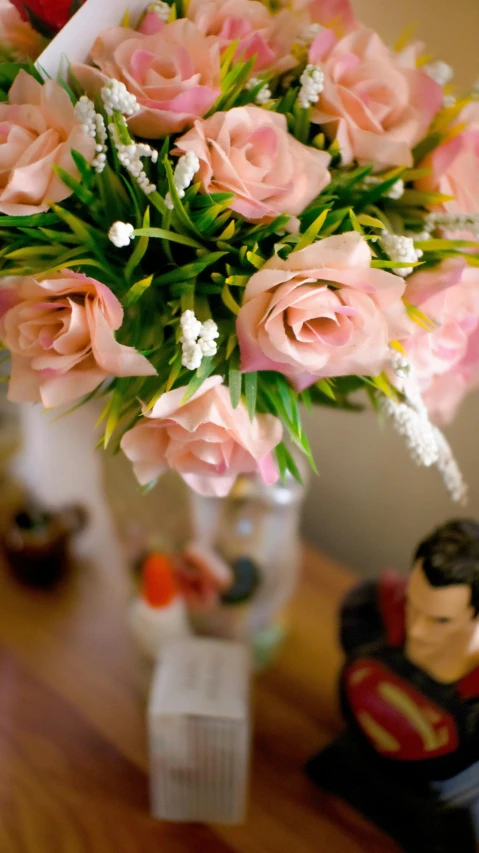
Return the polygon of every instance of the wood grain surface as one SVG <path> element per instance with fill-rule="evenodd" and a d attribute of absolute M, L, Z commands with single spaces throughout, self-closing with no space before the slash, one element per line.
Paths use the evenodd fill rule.
<path fill-rule="evenodd" d="M 125 613 L 131 591 L 130 580 L 114 564 L 107 570 L 90 565 L 77 566 L 69 580 L 55 592 L 41 593 L 19 586 L 2 567 L 0 571 L 0 853 L 192 853 L 394 853 L 395 847 L 349 808 L 320 792 L 301 772 L 306 759 L 331 739 L 341 726 L 336 697 L 336 679 L 341 657 L 335 641 L 337 604 L 353 580 L 348 573 L 324 557 L 307 550 L 302 583 L 294 603 L 290 636 L 275 666 L 256 679 L 254 702 L 254 748 L 248 820 L 239 828 L 162 823 L 149 818 L 145 713 L 147 672 L 125 628 Z"/>

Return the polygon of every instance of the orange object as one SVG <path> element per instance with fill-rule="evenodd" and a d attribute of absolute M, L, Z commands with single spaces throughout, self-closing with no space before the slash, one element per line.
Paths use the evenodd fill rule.
<path fill-rule="evenodd" d="M 179 594 L 179 589 L 174 574 L 173 565 L 172 561 L 167 555 L 159 553 L 151 553 L 145 560 L 143 564 L 143 597 L 151 607 L 160 608 L 168 606 Z"/>

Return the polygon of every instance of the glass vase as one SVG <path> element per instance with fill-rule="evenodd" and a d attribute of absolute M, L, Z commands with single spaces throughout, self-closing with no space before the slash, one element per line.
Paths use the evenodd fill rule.
<path fill-rule="evenodd" d="M 214 549 L 230 566 L 246 558 L 256 567 L 259 582 L 247 605 L 219 604 L 217 611 L 195 625 L 198 632 L 245 639 L 252 643 L 255 661 L 258 667 L 268 663 L 284 637 L 287 625 L 287 608 L 298 579 L 301 561 L 299 528 L 302 504 L 306 489 L 289 474 L 284 483 L 280 480 L 274 485 L 266 486 L 258 475 L 243 475 L 238 478 L 232 492 L 225 498 L 209 498 L 190 492 L 192 522 L 195 539 Z"/>

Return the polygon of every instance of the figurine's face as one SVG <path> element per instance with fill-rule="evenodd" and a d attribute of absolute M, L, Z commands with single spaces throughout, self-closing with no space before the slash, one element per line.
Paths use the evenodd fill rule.
<path fill-rule="evenodd" d="M 435 587 L 430 584 L 421 567 L 421 561 L 417 561 L 412 571 L 407 591 L 406 630 L 407 637 L 406 650 L 408 657 L 417 665 L 427 669 L 429 663 L 446 652 L 450 654 L 457 650 L 465 649 L 476 626 L 475 614 L 470 602 L 471 590 L 467 584 L 461 584 L 444 587 Z"/>

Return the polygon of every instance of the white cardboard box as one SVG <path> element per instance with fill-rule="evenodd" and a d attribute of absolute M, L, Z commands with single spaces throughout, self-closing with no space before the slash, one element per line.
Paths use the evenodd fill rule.
<path fill-rule="evenodd" d="M 153 816 L 166 820 L 234 824 L 244 821 L 249 765 L 250 740 L 249 686 L 250 666 L 249 652 L 243 645 L 235 642 L 201 638 L 192 638 L 173 642 L 165 646 L 153 680 L 148 709 L 148 729 L 149 733 L 151 809 Z"/>

